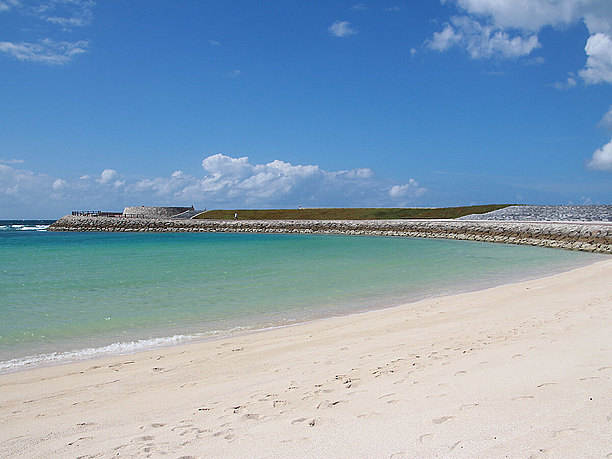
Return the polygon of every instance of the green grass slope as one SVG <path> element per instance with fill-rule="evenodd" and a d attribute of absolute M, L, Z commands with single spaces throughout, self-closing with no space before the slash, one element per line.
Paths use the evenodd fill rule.
<path fill-rule="evenodd" d="M 239 220 L 370 220 L 393 219 L 453 219 L 467 215 L 484 213 L 500 209 L 509 206 L 508 204 L 500 205 L 485 205 L 458 207 L 432 208 L 316 208 L 294 209 L 271 209 L 251 210 L 245 209 L 223 210 L 211 210 L 205 212 L 195 217 L 201 219 L 210 219 L 229 220 L 233 219 L 236 212 Z"/>

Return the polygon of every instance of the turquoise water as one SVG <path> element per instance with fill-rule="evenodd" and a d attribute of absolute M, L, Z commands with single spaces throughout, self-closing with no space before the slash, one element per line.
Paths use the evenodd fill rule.
<path fill-rule="evenodd" d="M 476 289 L 561 271 L 602 259 L 600 255 L 532 247 L 432 239 L 305 235 L 145 233 L 57 233 L 41 231 L 0 230 L 0 372 L 47 362 L 66 361 L 90 356 L 124 352 L 227 334 L 240 330 L 259 329 L 399 304 L 425 297 Z"/>

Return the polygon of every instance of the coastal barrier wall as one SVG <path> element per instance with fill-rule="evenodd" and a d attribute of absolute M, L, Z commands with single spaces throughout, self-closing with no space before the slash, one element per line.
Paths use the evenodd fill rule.
<path fill-rule="evenodd" d="M 163 218 L 176 216 L 183 213 L 194 210 L 193 207 L 148 207 L 143 206 L 139 207 L 124 207 L 123 216 L 134 218 Z"/>
<path fill-rule="evenodd" d="M 440 238 L 531 245 L 612 254 L 612 224 L 600 223 L 490 221 L 442 220 L 344 220 L 338 221 L 316 220 L 190 220 L 77 216 L 68 215 L 49 226 L 48 231 L 158 232 L 222 232 L 269 233 L 336 234 Z"/>

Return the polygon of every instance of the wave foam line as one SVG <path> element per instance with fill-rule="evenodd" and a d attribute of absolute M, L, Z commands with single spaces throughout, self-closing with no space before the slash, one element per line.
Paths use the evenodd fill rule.
<path fill-rule="evenodd" d="M 36 366 L 57 363 L 67 363 L 73 361 L 105 356 L 127 354 L 139 351 L 160 347 L 179 344 L 197 337 L 193 335 L 175 335 L 170 337 L 156 338 L 126 342 L 118 342 L 106 346 L 63 352 L 55 352 L 17 358 L 5 361 L 0 361 L 0 373 L 8 372 L 23 369 L 30 366 Z"/>
<path fill-rule="evenodd" d="M 80 350 L 39 354 L 12 359 L 0 362 L 0 374 L 36 367 L 64 363 L 108 356 L 121 355 L 176 345 L 202 339 L 226 336 L 236 332 L 251 330 L 251 327 L 236 326 L 228 330 L 215 330 L 189 335 L 176 335 L 167 337 L 144 339 L 134 341 L 118 342 L 99 347 L 91 347 Z"/>

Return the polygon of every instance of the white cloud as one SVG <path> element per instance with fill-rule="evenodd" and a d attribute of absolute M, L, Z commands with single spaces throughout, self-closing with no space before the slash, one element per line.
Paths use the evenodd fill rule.
<path fill-rule="evenodd" d="M 508 32 L 490 25 L 485 25 L 467 16 L 456 16 L 451 19 L 451 24 L 446 24 L 441 32 L 434 33 L 432 39 L 427 42 L 427 46 L 431 49 L 442 52 L 456 45 L 466 49 L 472 59 L 480 59 L 497 57 L 516 58 L 528 55 L 535 49 L 541 47 L 536 35 L 519 35 L 511 36 Z"/>
<path fill-rule="evenodd" d="M 95 1 L 91 0 L 49 0 L 34 7 L 33 10 L 39 18 L 50 23 L 58 25 L 68 31 L 72 27 L 82 27 L 90 25 L 93 19 L 93 9 L 95 5 Z"/>
<path fill-rule="evenodd" d="M 118 175 L 116 170 L 112 169 L 106 169 L 101 172 L 100 177 L 97 181 L 102 184 L 107 184 L 116 180 Z"/>
<path fill-rule="evenodd" d="M 327 171 L 316 165 L 296 165 L 278 159 L 264 164 L 252 164 L 247 157 L 234 157 L 221 154 L 216 154 L 203 159 L 200 171 L 191 174 L 178 170 L 168 176 L 145 178 L 133 181 L 124 180 L 119 172 L 113 169 L 106 169 L 98 175 L 81 175 L 72 179 L 41 174 L 0 164 L 0 196 L 8 197 L 0 200 L 0 214 L 6 215 L 15 214 L 25 208 L 35 216 L 58 216 L 77 209 L 119 210 L 128 205 L 192 205 L 211 208 L 234 207 L 363 206 L 370 207 L 411 204 L 426 191 L 413 179 L 399 184 L 376 176 L 373 170 L 368 168 L 358 168 L 347 170 Z"/>
<path fill-rule="evenodd" d="M 606 83 L 612 83 L 612 39 L 608 35 L 601 33 L 597 33 L 588 38 L 585 48 L 587 59 L 586 68 L 578 72 L 587 84 Z"/>
<path fill-rule="evenodd" d="M 88 42 L 83 40 L 74 42 L 56 41 L 46 38 L 35 43 L 19 42 L 20 43 L 6 42 L 0 42 L 0 51 L 10 55 L 22 61 L 40 62 L 50 64 L 60 65 L 68 63 L 77 55 L 87 52 Z"/>
<path fill-rule="evenodd" d="M 588 56 L 587 67 L 578 73 L 586 83 L 611 82 L 612 76 L 610 69 L 610 45 L 606 40 L 612 36 L 612 8 L 609 0 L 456 0 L 452 2 L 472 23 L 467 29 L 464 24 L 447 24 L 441 32 L 436 32 L 426 43 L 433 50 L 444 51 L 455 45 L 465 47 L 473 58 L 495 56 L 508 58 L 527 55 L 540 46 L 536 34 L 543 28 L 549 26 L 561 28 L 580 22 L 584 23 L 590 34 L 585 50 Z M 574 86 L 577 82 L 571 74 L 566 81 L 553 84 L 557 89 L 567 89 Z M 440 3 L 451 3 L 444 0 Z"/>
<path fill-rule="evenodd" d="M 346 21 L 335 21 L 328 29 L 331 34 L 337 37 L 341 38 L 346 37 L 357 34 L 359 32 L 351 26 L 350 22 Z"/>
<path fill-rule="evenodd" d="M 55 180 L 52 185 L 53 190 L 58 191 L 59 191 L 68 186 L 68 183 L 63 179 L 59 178 Z"/>
<path fill-rule="evenodd" d="M 598 124 L 598 126 L 608 130 L 612 131 L 612 105 L 604 115 Z"/>
<path fill-rule="evenodd" d="M 367 6 L 362 3 L 359 3 L 354 5 L 350 8 L 353 10 L 358 10 L 362 11 L 367 10 Z"/>
<path fill-rule="evenodd" d="M 26 162 L 22 159 L 16 159 L 15 158 L 8 160 L 4 159 L 0 159 L 0 163 L 5 164 L 20 164 Z"/>
<path fill-rule="evenodd" d="M 82 28 L 91 24 L 93 17 L 94 0 L 50 0 L 22 3 L 17 0 L 0 0 L 0 12 L 15 10 L 8 14 L 20 15 L 26 17 L 29 22 L 35 21 L 27 27 L 21 28 L 23 32 L 31 34 L 35 32 L 38 39 L 25 40 L 21 41 L 9 40 L 0 42 L 0 53 L 4 53 L 21 61 L 33 62 L 60 65 L 68 63 L 78 55 L 88 52 L 89 40 L 63 40 L 49 37 L 57 35 L 58 29 L 62 32 L 71 32 L 72 28 L 78 27 Z M 46 39 L 38 37 L 46 35 Z"/>
<path fill-rule="evenodd" d="M 209 41 L 210 46 L 212 46 L 216 47 L 221 46 L 221 43 L 215 40 L 211 39 Z"/>
<path fill-rule="evenodd" d="M 14 7 L 19 6 L 20 6 L 20 2 L 17 0 L 0 0 L 0 12 L 8 11 L 9 10 Z"/>
<path fill-rule="evenodd" d="M 5 195 L 11 198 L 11 200 L 18 199 L 22 201 L 28 201 L 39 196 L 45 198 L 52 186 L 54 179 L 49 176 L 42 174 L 37 174 L 32 171 L 19 169 L 14 168 L 6 165 L 0 164 L 0 195 Z M 9 201 L 0 198 L 0 202 Z"/>
<path fill-rule="evenodd" d="M 558 90 L 565 90 L 573 88 L 577 85 L 577 81 L 573 74 L 571 74 L 567 77 L 566 81 L 561 82 L 557 82 L 553 84 L 553 87 Z"/>
<path fill-rule="evenodd" d="M 389 7 L 383 8 L 383 11 L 388 12 L 397 12 L 401 11 L 401 8 L 398 6 L 392 6 L 394 7 Z"/>
<path fill-rule="evenodd" d="M 599 170 L 612 172 L 612 139 L 608 143 L 595 151 L 591 159 L 587 165 L 588 168 L 594 170 Z"/>
<path fill-rule="evenodd" d="M 411 178 L 408 183 L 401 185 L 396 185 L 392 186 L 389 190 L 389 195 L 393 198 L 416 197 L 423 195 L 426 191 L 424 188 L 420 187 L 418 182 Z"/>
<path fill-rule="evenodd" d="M 428 43 L 429 48 L 440 52 L 445 51 L 457 44 L 462 40 L 462 36 L 460 34 L 456 33 L 454 28 L 450 24 L 446 24 L 441 32 L 434 32 L 433 37 Z"/>
<path fill-rule="evenodd" d="M 491 19 L 495 25 L 501 28 L 518 28 L 526 30 L 537 31 L 543 27 L 549 25 L 557 26 L 572 23 L 580 18 L 583 5 L 600 3 L 599 1 L 581 0 L 457 0 L 458 5 L 467 12 L 471 14 Z"/>

